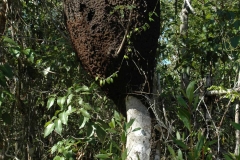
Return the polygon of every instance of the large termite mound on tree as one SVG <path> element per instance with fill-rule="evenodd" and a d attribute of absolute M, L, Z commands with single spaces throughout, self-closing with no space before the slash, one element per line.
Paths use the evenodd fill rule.
<path fill-rule="evenodd" d="M 118 73 L 118 77 L 113 78 L 113 83 L 104 85 L 103 88 L 116 103 L 121 95 L 124 97 L 127 93 L 140 94 L 141 92 L 145 92 L 149 93 L 151 90 L 153 73 L 155 64 L 155 52 L 159 36 L 159 30 L 160 24 L 158 15 L 152 14 L 152 12 L 159 13 L 159 7 L 158 0 L 65 0 L 64 5 L 65 3 L 66 24 L 74 47 L 83 67 L 94 77 L 99 77 L 99 79 L 104 79 L 110 76 L 117 71 Z"/>

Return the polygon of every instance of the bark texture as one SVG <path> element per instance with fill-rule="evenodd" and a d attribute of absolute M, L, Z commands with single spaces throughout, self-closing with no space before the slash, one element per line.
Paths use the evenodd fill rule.
<path fill-rule="evenodd" d="M 128 123 L 131 119 L 135 119 L 130 129 L 128 130 L 127 141 L 126 148 L 127 146 L 128 155 L 127 160 L 139 160 L 137 159 L 144 160 L 149 160 L 151 151 L 151 118 L 147 108 L 142 103 L 140 100 L 132 96 L 128 96 L 126 99 L 127 117 L 127 119 Z M 132 131 L 137 128 L 141 128 L 140 130 L 133 132 Z"/>
<path fill-rule="evenodd" d="M 151 93 L 153 75 L 155 64 L 155 52 L 159 36 L 159 17 L 155 15 L 151 17 L 154 21 L 149 21 L 149 14 L 154 11 L 159 14 L 159 9 L 158 0 L 153 0 L 149 1 L 143 0 L 65 0 L 65 5 L 66 23 L 72 42 L 82 66 L 94 77 L 106 78 L 112 75 L 114 72 L 118 71 L 118 77 L 113 79 L 114 83 L 104 85 L 103 88 L 107 92 L 109 97 L 117 104 L 124 101 L 125 96 L 129 93 L 144 92 Z M 126 38 L 128 34 L 131 38 Z"/>

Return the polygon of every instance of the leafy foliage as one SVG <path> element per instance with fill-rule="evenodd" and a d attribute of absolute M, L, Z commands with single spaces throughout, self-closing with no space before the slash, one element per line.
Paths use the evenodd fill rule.
<path fill-rule="evenodd" d="M 71 47 L 70 40 L 64 24 L 63 6 L 62 1 L 55 1 L 16 0 L 8 4 L 7 21 L 5 32 L 0 38 L 0 141 L 4 143 L 0 147 L 0 156 L 9 155 L 22 159 L 112 159 L 125 159 L 127 155 L 125 145 L 127 134 L 127 130 L 133 122 L 126 123 L 125 118 L 116 111 L 114 105 L 99 89 L 97 83 L 101 86 L 107 83 L 114 83 L 114 77 L 118 77 L 116 73 L 105 79 L 96 78 L 92 80 L 75 59 L 75 54 Z M 239 63 L 240 19 L 239 1 L 234 0 L 216 1 L 190 1 L 197 14 L 189 14 L 189 24 L 187 37 L 183 37 L 179 33 L 180 20 L 179 15 L 182 5 L 182 1 L 175 1 L 161 0 L 161 13 L 152 12 L 149 16 L 150 21 L 152 15 L 158 14 L 161 19 L 161 23 L 156 72 L 158 76 L 159 88 L 158 107 L 161 126 L 157 134 L 162 158 L 169 159 L 239 159 L 239 155 L 233 152 L 236 142 L 235 133 L 240 127 L 238 123 L 234 122 L 234 117 L 238 110 L 234 108 L 235 104 L 239 103 L 238 76 L 240 69 Z M 186 89 L 181 88 L 182 72 L 189 72 L 191 82 Z M 211 90 L 227 91 L 227 89 L 235 90 L 226 94 L 210 96 L 206 94 Z M 206 86 L 206 74 L 213 78 L 211 86 Z M 112 11 L 119 12 L 123 16 L 124 6 L 118 6 Z M 180 54 L 180 49 L 187 48 L 184 55 Z M 136 6 L 127 6 L 127 10 L 132 10 Z M 142 28 L 136 28 L 135 31 L 144 30 L 149 26 Z"/>

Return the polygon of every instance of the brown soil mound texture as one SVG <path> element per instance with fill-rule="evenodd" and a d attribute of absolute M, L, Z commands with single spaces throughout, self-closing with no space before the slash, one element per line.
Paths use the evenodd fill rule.
<path fill-rule="evenodd" d="M 116 102 L 120 100 L 119 97 L 123 97 L 130 93 L 135 94 L 141 92 L 151 92 L 152 80 L 155 64 L 155 51 L 158 43 L 160 23 L 159 17 L 154 14 L 151 17 L 153 21 L 149 20 L 149 15 L 154 11 L 159 14 L 159 8 L 158 0 L 65 0 L 64 5 L 65 3 L 66 24 L 74 47 L 82 65 L 93 77 L 98 77 L 103 79 L 111 76 L 114 72 L 118 71 L 118 77 L 113 78 L 114 83 L 106 84 L 102 87 L 108 94 L 108 96 Z"/>

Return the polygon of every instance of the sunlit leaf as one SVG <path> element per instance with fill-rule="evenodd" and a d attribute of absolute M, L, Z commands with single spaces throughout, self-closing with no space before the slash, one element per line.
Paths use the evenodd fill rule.
<path fill-rule="evenodd" d="M 102 159 L 106 159 L 110 158 L 112 154 L 110 153 L 106 154 L 98 154 L 94 157 Z"/>
<path fill-rule="evenodd" d="M 115 121 L 113 117 L 111 120 L 111 122 L 109 122 L 109 125 L 111 128 L 115 128 Z"/>
<path fill-rule="evenodd" d="M 88 137 L 92 137 L 94 133 L 95 129 L 95 127 L 90 123 L 87 127 L 86 125 L 87 129 L 87 132 L 86 133 Z"/>
<path fill-rule="evenodd" d="M 57 103 L 61 108 L 62 110 L 63 108 L 63 104 L 64 104 L 66 100 L 66 96 L 62 97 L 58 97 L 57 99 Z"/>
<path fill-rule="evenodd" d="M 61 135 L 62 129 L 62 123 L 60 119 L 55 119 L 54 123 L 55 127 L 55 131 L 59 134 Z"/>
<path fill-rule="evenodd" d="M 179 141 L 181 138 L 180 134 L 177 130 L 176 136 Z"/>
<path fill-rule="evenodd" d="M 74 109 L 70 104 L 68 107 L 68 110 L 66 112 L 68 115 L 76 111 L 75 107 Z"/>
<path fill-rule="evenodd" d="M 47 104 L 47 109 L 50 109 L 53 104 L 54 104 L 55 98 L 56 97 L 52 97 L 48 99 Z"/>
<path fill-rule="evenodd" d="M 181 150 L 179 148 L 177 154 L 178 152 L 178 156 L 177 156 L 179 160 L 183 160 L 183 155 Z"/>
<path fill-rule="evenodd" d="M 68 120 L 68 115 L 65 111 L 61 113 L 60 112 L 59 117 L 62 123 L 66 125 Z"/>
<path fill-rule="evenodd" d="M 56 156 L 55 156 L 53 160 L 65 160 L 65 158 L 64 157 Z"/>
<path fill-rule="evenodd" d="M 172 147 L 168 145 L 169 146 L 167 146 L 169 151 L 172 156 L 172 157 L 176 157 L 176 155 Z"/>
<path fill-rule="evenodd" d="M 117 121 L 121 121 L 121 119 L 120 114 L 116 111 L 114 111 L 114 117 Z"/>
<path fill-rule="evenodd" d="M 55 127 L 54 123 L 51 123 L 45 128 L 44 133 L 44 137 L 46 137 L 50 134 L 51 134 L 54 129 L 54 125 Z"/>
<path fill-rule="evenodd" d="M 87 118 L 90 118 L 91 117 L 87 110 L 86 110 L 83 108 L 80 109 L 80 110 L 83 116 Z"/>
<path fill-rule="evenodd" d="M 55 145 L 51 148 L 51 153 L 52 155 L 55 151 L 56 153 L 56 151 L 58 147 L 59 146 Z"/>
<path fill-rule="evenodd" d="M 79 129 L 83 128 L 85 126 L 86 122 L 90 121 L 89 120 L 89 118 L 82 116 L 81 115 L 79 123 L 80 125 Z"/>
<path fill-rule="evenodd" d="M 67 104 L 68 106 L 71 102 L 74 95 L 72 94 L 70 94 L 67 99 Z"/>
<path fill-rule="evenodd" d="M 49 73 L 51 68 L 49 67 L 47 67 L 47 68 L 43 70 L 43 73 L 45 77 L 48 73 Z"/>

